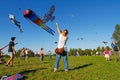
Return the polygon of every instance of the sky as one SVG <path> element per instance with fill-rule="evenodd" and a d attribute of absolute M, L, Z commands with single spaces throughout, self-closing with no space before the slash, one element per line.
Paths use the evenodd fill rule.
<path fill-rule="evenodd" d="M 71 48 L 91 49 L 93 49 L 99 46 L 101 47 L 104 46 L 110 46 L 112 40 L 111 38 L 114 31 L 115 27 L 116 24 L 120 24 L 120 0 L 7 0 L 9 1 L 4 0 L 0 0 L 0 13 L 1 11 L 0 18 L 0 48 L 1 48 L 9 43 L 11 37 L 15 35 L 16 39 L 15 42 L 19 42 L 18 43 L 15 47 L 16 51 L 17 50 L 24 47 L 32 50 L 36 52 L 39 52 L 40 48 L 44 48 L 46 52 L 50 50 L 54 52 L 54 49 L 58 46 L 54 42 L 58 41 L 58 34 L 55 25 L 57 21 L 61 30 L 68 29 L 69 31 L 69 35 L 68 33 L 69 38 L 67 44 L 68 50 Z M 49 9 L 52 5 L 55 5 L 55 11 L 53 15 L 55 16 L 55 20 L 52 22 L 50 21 L 45 24 L 55 31 L 55 35 L 53 36 L 35 24 L 31 22 L 30 22 L 23 17 L 23 13 L 26 9 L 30 9 L 34 11 L 42 19 L 45 14 L 46 13 L 47 13 Z M 13 14 L 15 17 L 20 23 L 24 33 L 20 33 L 18 28 L 11 22 L 8 16 L 8 14 Z M 108 43 L 107 45 L 103 44 L 102 41 L 107 41 Z M 7 49 L 6 47 L 3 51 L 3 52 L 7 52 L 8 47 Z M 80 39 L 83 38 L 83 40 Z"/>

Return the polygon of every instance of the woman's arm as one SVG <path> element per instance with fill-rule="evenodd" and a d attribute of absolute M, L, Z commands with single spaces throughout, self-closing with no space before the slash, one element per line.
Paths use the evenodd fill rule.
<path fill-rule="evenodd" d="M 60 33 L 61 35 L 61 31 L 58 25 L 58 23 L 56 23 L 56 27 L 59 35 Z"/>

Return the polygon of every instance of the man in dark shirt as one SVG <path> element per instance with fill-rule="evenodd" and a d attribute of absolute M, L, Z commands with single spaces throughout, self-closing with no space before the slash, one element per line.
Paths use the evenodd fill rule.
<path fill-rule="evenodd" d="M 119 50 L 118 44 L 116 42 L 112 42 L 111 46 L 114 53 L 115 61 L 116 62 L 120 60 L 120 57 L 118 52 Z"/>
<path fill-rule="evenodd" d="M 7 63 L 6 66 L 7 67 L 10 63 L 10 66 L 13 66 L 13 62 L 14 56 L 16 53 L 14 47 L 15 43 L 14 45 L 14 41 L 16 37 L 11 37 L 11 41 L 9 42 L 9 46 L 8 51 L 10 58 Z"/>

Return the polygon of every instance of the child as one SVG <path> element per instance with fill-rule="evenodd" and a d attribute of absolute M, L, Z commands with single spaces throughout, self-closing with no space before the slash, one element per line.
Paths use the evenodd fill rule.
<path fill-rule="evenodd" d="M 107 48 L 105 51 L 105 55 L 106 61 L 110 61 L 109 58 L 109 50 Z"/>

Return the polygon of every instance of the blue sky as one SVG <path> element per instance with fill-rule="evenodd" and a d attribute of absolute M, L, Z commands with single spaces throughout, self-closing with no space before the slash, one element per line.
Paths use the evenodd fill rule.
<path fill-rule="evenodd" d="M 12 36 L 16 36 L 16 41 L 14 41 L 20 43 L 14 47 L 18 50 L 20 48 L 25 47 L 38 52 L 41 47 L 42 47 L 46 50 L 45 51 L 51 50 L 54 51 L 54 50 L 57 46 L 58 45 L 53 43 L 58 40 L 58 35 L 56 30 L 55 23 L 58 22 L 61 29 L 68 29 L 69 31 L 69 39 L 67 43 L 68 49 L 73 48 L 83 48 L 81 49 L 91 48 L 91 49 L 95 48 L 99 46 L 107 46 L 103 44 L 102 41 L 107 41 L 108 43 L 107 45 L 109 46 L 112 40 L 110 39 L 114 30 L 116 24 L 120 24 L 120 4 L 119 6 L 120 0 L 11 0 L 7 1 L 3 0 L 0 0 L 0 8 L 1 12 L 0 19 L 0 47 L 2 47 L 9 43 L 10 39 Z M 33 23 L 28 22 L 23 16 L 23 14 L 24 10 L 28 9 L 32 9 L 35 12 L 42 18 L 44 15 L 49 9 L 51 5 L 55 5 L 55 9 L 56 9 L 54 14 L 52 14 L 56 16 L 55 21 L 46 23 L 46 25 L 53 29 L 56 33 L 55 32 L 55 36 L 52 36 L 41 28 L 40 28 L 36 25 Z M 21 26 L 22 26 L 24 32 L 22 33 L 20 33 L 18 28 L 13 24 L 11 22 L 8 17 L 8 14 L 11 14 L 15 15 L 16 19 L 21 22 Z M 79 38 L 83 38 L 83 40 L 76 40 Z M 7 48 L 2 51 L 7 52 Z"/>

